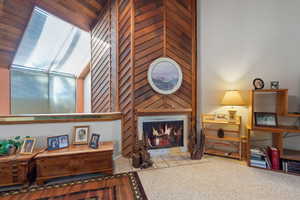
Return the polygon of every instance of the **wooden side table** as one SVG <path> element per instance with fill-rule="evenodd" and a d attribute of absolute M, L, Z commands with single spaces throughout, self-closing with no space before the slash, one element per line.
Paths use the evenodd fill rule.
<path fill-rule="evenodd" d="M 39 152 L 36 152 L 30 155 L 25 155 L 15 154 L 17 155 L 6 156 L 0 157 L 0 186 L 9 186 L 22 184 L 26 185 L 31 181 L 33 180 L 34 174 L 34 162 L 32 162 L 33 157 Z"/>
<path fill-rule="evenodd" d="M 51 151 L 46 151 L 37 155 L 35 158 L 37 170 L 37 184 L 43 184 L 47 180 L 60 177 L 76 175 L 83 174 L 96 173 L 100 173 L 113 174 L 113 161 L 112 157 L 113 153 L 113 142 L 103 142 L 98 149 L 93 149 L 85 145 L 74 145 L 69 147 L 69 148 Z"/>
<path fill-rule="evenodd" d="M 205 136 L 205 153 L 215 155 L 237 159 L 242 160 L 242 149 L 241 128 L 241 116 L 237 116 L 237 120 L 233 122 L 226 120 L 215 120 L 214 115 L 208 114 L 204 114 L 201 116 L 202 126 Z M 218 137 L 217 133 L 219 129 L 223 129 L 224 133 L 224 137 Z"/>

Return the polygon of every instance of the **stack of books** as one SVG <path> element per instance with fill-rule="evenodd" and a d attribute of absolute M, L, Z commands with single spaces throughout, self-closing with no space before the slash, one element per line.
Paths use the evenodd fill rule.
<path fill-rule="evenodd" d="M 251 149 L 251 161 L 250 159 L 251 166 L 263 168 L 266 168 L 276 170 L 280 170 L 280 154 L 278 149 L 274 147 L 264 147 L 266 148 L 261 148 Z"/>
<path fill-rule="evenodd" d="M 265 152 L 261 149 L 255 148 L 257 149 L 252 149 L 250 150 L 251 154 L 251 157 L 250 162 L 251 166 L 263 168 L 267 168 L 268 167 L 267 165 L 266 156 Z"/>
<path fill-rule="evenodd" d="M 296 161 L 284 160 L 282 162 L 282 167 L 283 171 L 289 173 L 300 174 L 300 162 Z"/>

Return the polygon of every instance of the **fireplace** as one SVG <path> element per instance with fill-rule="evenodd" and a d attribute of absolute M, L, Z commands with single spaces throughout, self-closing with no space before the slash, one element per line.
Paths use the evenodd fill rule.
<path fill-rule="evenodd" d="M 161 121 L 143 122 L 142 126 L 143 128 L 143 133 L 146 140 L 148 144 L 149 149 L 159 149 L 164 148 L 179 147 L 183 147 L 184 145 L 184 123 L 183 119 L 178 121 Z"/>

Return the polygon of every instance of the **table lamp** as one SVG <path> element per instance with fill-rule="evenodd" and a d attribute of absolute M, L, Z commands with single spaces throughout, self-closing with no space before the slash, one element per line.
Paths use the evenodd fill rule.
<path fill-rule="evenodd" d="M 236 119 L 236 111 L 233 106 L 242 106 L 246 104 L 241 96 L 240 91 L 236 90 L 229 90 L 227 91 L 226 91 L 221 103 L 221 105 L 228 106 L 232 106 L 232 107 L 229 111 L 228 109 L 229 115 L 229 121 L 235 121 Z"/>

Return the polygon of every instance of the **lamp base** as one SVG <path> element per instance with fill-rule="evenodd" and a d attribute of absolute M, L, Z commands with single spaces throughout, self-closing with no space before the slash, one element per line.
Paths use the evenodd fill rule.
<path fill-rule="evenodd" d="M 235 122 L 236 120 L 236 115 L 237 111 L 235 110 L 228 110 L 229 114 L 229 122 Z"/>

